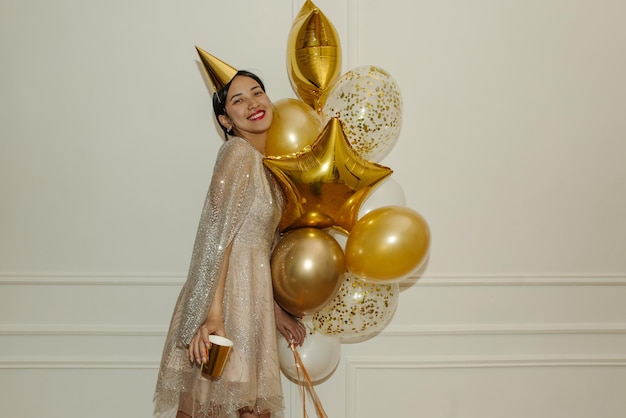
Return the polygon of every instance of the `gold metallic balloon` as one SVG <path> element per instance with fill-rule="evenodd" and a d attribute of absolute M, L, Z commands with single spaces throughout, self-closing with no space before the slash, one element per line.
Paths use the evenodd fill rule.
<path fill-rule="evenodd" d="M 362 66 L 354 69 L 344 74 L 319 98 L 322 105 L 323 123 L 335 116 L 341 120 L 347 137 L 351 145 L 362 158 L 377 162 L 382 160 L 392 149 L 398 139 L 402 120 L 402 99 L 398 86 L 392 77 L 383 69 L 373 66 Z"/>
<path fill-rule="evenodd" d="M 346 243 L 345 254 L 348 270 L 358 277 L 372 281 L 389 283 L 402 280 L 420 267 L 427 257 L 430 245 L 430 231 L 427 223 L 421 215 L 410 208 L 398 206 L 389 206 L 376 209 L 368 213 L 358 220 L 349 235 Z"/>
<path fill-rule="evenodd" d="M 282 231 L 305 227 L 327 228 L 333 226 L 349 231 L 357 220 L 359 208 L 374 185 L 392 173 L 390 168 L 364 160 L 353 152 L 346 139 L 338 119 L 331 119 L 314 143 L 299 152 L 287 155 L 266 157 L 263 162 L 275 175 L 283 189 L 287 202 L 280 225 Z"/>
<path fill-rule="evenodd" d="M 321 112 L 321 105 L 317 102 L 321 94 L 339 76 L 341 69 L 341 48 L 337 31 L 331 22 L 311 1 L 307 0 L 294 20 L 288 37 L 287 56 L 288 73 L 292 86 L 300 98 L 309 105 L 317 112 Z"/>
<path fill-rule="evenodd" d="M 314 328 L 326 335 L 339 336 L 342 343 L 359 342 L 372 337 L 384 329 L 391 320 L 398 304 L 400 291 L 398 283 L 373 283 L 362 280 L 350 273 L 346 273 L 344 281 L 337 294 L 333 300 L 312 316 Z"/>
<path fill-rule="evenodd" d="M 273 119 L 272 124 L 268 132 L 268 137 L 266 145 L 266 155 L 273 156 L 277 156 L 289 154 L 300 151 L 307 145 L 311 145 L 316 139 L 322 129 L 321 119 L 317 113 L 303 101 L 289 98 L 276 101 L 273 105 Z"/>
<path fill-rule="evenodd" d="M 335 239 L 320 229 L 312 228 L 302 228 L 291 231 L 283 236 L 273 251 L 271 259 L 271 271 L 275 299 L 285 310 L 296 316 L 311 314 L 316 312 L 328 303 L 335 296 L 341 285 L 345 271 L 345 259 L 342 249 Z"/>
<path fill-rule="evenodd" d="M 291 229 L 302 228 L 307 227 L 323 229 L 332 228 L 335 222 L 333 218 L 323 212 L 317 211 L 307 211 L 300 216 L 297 221 L 297 226 L 295 223 Z"/>

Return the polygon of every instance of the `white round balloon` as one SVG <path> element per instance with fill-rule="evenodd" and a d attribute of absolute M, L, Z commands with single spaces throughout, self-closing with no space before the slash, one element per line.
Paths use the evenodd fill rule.
<path fill-rule="evenodd" d="M 347 243 L 348 236 L 345 232 L 337 228 L 329 228 L 325 230 L 325 231 L 337 241 L 341 248 L 345 251 L 346 241 Z"/>
<path fill-rule="evenodd" d="M 325 335 L 315 331 L 308 333 L 306 339 L 301 347 L 295 347 L 298 353 L 310 378 L 313 383 L 319 382 L 330 376 L 339 363 L 341 356 L 341 342 L 336 338 Z M 278 343 L 278 353 L 281 370 L 285 375 L 293 381 L 298 382 L 302 380 L 302 371 L 300 371 L 301 377 L 298 379 L 298 371 L 293 351 L 285 338 L 279 332 Z"/>
<path fill-rule="evenodd" d="M 382 181 L 372 190 L 359 209 L 358 217 L 359 219 L 371 211 L 386 206 L 406 206 L 406 198 L 402 186 L 394 179 L 392 174 Z M 345 251 L 345 244 L 343 247 Z"/>

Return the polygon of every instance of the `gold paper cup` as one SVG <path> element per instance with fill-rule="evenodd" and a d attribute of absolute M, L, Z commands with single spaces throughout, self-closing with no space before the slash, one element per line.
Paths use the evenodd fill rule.
<path fill-rule="evenodd" d="M 233 345 L 232 341 L 223 337 L 215 335 L 210 335 L 208 340 L 212 343 L 209 349 L 207 362 L 202 365 L 202 373 L 214 378 L 218 378 L 221 376 L 229 354 Z"/>

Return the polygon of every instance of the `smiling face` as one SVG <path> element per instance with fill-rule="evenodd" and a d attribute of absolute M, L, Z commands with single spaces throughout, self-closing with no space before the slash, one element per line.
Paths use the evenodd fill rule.
<path fill-rule="evenodd" d="M 228 130 L 233 129 L 233 134 L 248 140 L 256 146 L 261 140 L 264 147 L 267 132 L 271 125 L 273 117 L 273 113 L 271 101 L 259 83 L 252 78 L 246 76 L 240 75 L 234 78 L 231 83 L 229 88 L 225 103 L 226 114 L 218 117 L 220 124 Z"/>

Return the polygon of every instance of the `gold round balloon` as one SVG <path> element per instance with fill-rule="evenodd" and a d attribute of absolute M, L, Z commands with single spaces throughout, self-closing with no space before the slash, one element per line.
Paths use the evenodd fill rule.
<path fill-rule="evenodd" d="M 339 75 L 341 68 L 341 48 L 339 38 L 336 30 L 332 23 L 311 1 L 307 0 L 294 20 L 288 37 L 287 58 L 288 73 L 292 86 L 300 98 L 309 105 L 317 112 L 321 112 L 321 105 L 317 102 L 321 94 Z"/>
<path fill-rule="evenodd" d="M 273 105 L 273 119 L 272 124 L 268 132 L 268 137 L 266 145 L 266 155 L 271 156 L 280 156 L 298 152 L 308 145 L 312 144 L 322 130 L 321 119 L 317 113 L 303 101 L 289 98 L 276 101 Z"/>
<path fill-rule="evenodd" d="M 337 241 L 324 231 L 316 228 L 301 228 L 289 232 L 279 241 L 272 254 L 271 261 L 272 279 L 275 299 L 287 312 L 298 316 L 311 314 L 318 311 L 334 298 L 342 283 L 346 267 L 343 251 Z"/>
<path fill-rule="evenodd" d="M 349 271 L 358 277 L 371 281 L 388 283 L 402 280 L 421 266 L 427 257 L 430 245 L 430 231 L 426 220 L 418 213 L 410 208 L 398 206 L 388 206 L 376 209 L 366 214 L 356 222 L 347 239 L 345 252 L 346 262 Z"/>

